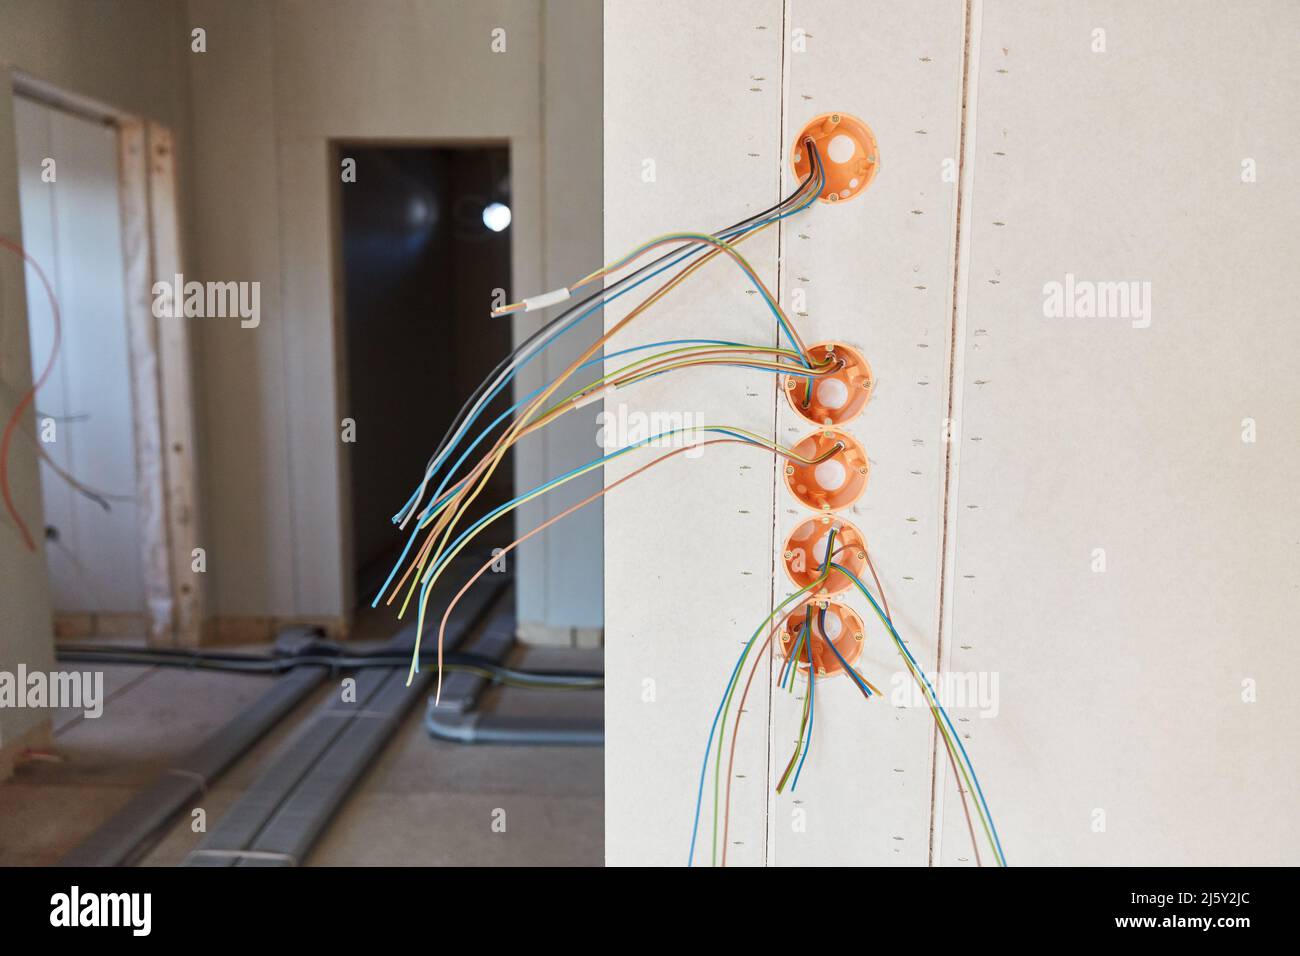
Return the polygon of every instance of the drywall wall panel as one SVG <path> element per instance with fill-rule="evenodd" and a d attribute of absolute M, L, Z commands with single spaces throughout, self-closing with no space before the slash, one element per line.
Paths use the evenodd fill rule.
<path fill-rule="evenodd" d="M 556 288 L 593 269 L 602 260 L 603 210 L 602 56 L 603 17 L 601 0 L 544 0 L 541 36 L 543 150 L 542 155 L 544 225 L 542 289 Z M 603 627 L 603 553 L 596 545 L 603 536 L 603 508 L 596 503 L 543 532 L 530 561 L 521 556 L 521 573 L 516 579 L 519 623 L 526 629 L 537 623 L 541 636 L 561 637 L 554 630 L 582 629 L 593 633 Z M 595 439 L 598 406 L 571 413 L 542 432 L 544 479 L 591 460 L 601 452 Z M 558 514 L 602 487 L 598 472 L 569 483 L 538 501 L 538 511 L 518 516 L 520 531 Z M 571 335 L 566 335 L 540 358 L 549 381 L 565 369 L 601 333 L 601 318 L 598 312 Z M 535 486 L 519 481 L 519 490 Z"/>
<path fill-rule="evenodd" d="M 42 507 L 37 453 L 30 443 L 17 439 L 8 462 L 8 476 L 13 503 L 35 533 L 36 551 L 27 550 L 16 526 L 7 514 L 0 518 L 0 664 L 0 669 L 14 672 L 21 663 L 31 671 L 48 671 L 53 665 L 53 643 L 49 587 L 43 536 L 39 532 Z M 0 261 L 0 398 L 7 415 L 30 387 L 32 379 L 23 263 L 6 251 Z M 21 235 L 15 112 L 8 66 L 0 63 L 0 175 L 0 235 L 14 239 Z M 48 711 L 38 708 L 0 708 L 0 776 L 7 775 L 13 748 L 21 746 L 24 738 L 34 739 L 48 723 Z M 35 428 L 31 404 L 21 419 L 22 428 Z"/>
<path fill-rule="evenodd" d="M 870 124 L 880 147 L 880 171 L 866 192 L 838 205 L 821 203 L 782 225 L 782 301 L 810 344 L 834 340 L 859 350 L 872 367 L 876 383 L 870 404 L 843 429 L 865 446 L 871 466 L 868 488 L 856 504 L 839 514 L 860 528 L 881 579 L 896 627 L 926 671 L 934 669 L 937 651 L 950 341 L 957 188 L 954 172 L 959 149 L 964 5 L 954 0 L 870 2 L 849 0 L 793 0 L 788 4 L 787 89 L 781 143 L 786 152 L 810 119 L 842 111 Z M 814 734 L 796 790 L 773 797 L 771 863 L 782 865 L 925 865 L 929 851 L 933 723 L 930 712 L 902 693 L 912 684 L 889 635 L 860 594 L 842 598 L 867 624 L 859 670 L 885 694 L 868 702 L 844 675 L 816 683 Z M 773 693 L 773 768 L 779 774 L 795 745 L 807 684 L 799 680 L 796 694 Z M 781 483 L 777 499 L 775 577 L 779 599 L 794 591 L 781 560 L 785 540 L 811 513 Z M 789 446 L 816 429 L 781 399 L 778 436 Z M 786 191 L 797 185 L 787 162 L 782 163 Z"/>
<path fill-rule="evenodd" d="M 773 455 L 750 447 L 719 444 L 690 459 L 683 454 L 610 493 L 605 500 L 606 582 L 606 854 L 609 864 L 685 864 L 688 854 L 697 789 L 710 724 L 742 646 L 772 608 Z M 781 182 L 780 106 L 783 12 L 780 0 L 703 5 L 677 0 L 642 0 L 605 5 L 605 252 L 611 260 L 651 237 L 672 231 L 716 229 L 754 214 L 778 201 Z M 700 369 L 650 379 L 607 399 L 605 407 L 613 444 L 619 448 L 638 427 L 653 434 L 682 422 L 732 424 L 769 437 L 774 433 L 775 380 L 767 372 Z M 628 329 L 611 349 L 684 337 L 774 344 L 776 323 L 732 263 L 715 260 Z M 729 863 L 762 864 L 766 844 L 767 700 L 762 694 L 751 697 L 736 754 Z M 769 286 L 776 290 L 776 229 L 744 242 L 744 254 Z M 636 451 L 605 468 L 607 485 L 670 449 Z M 605 308 L 607 329 L 643 297 L 637 291 Z M 711 812 L 704 812 L 695 862 L 711 859 Z M 766 664 L 754 680 L 765 687 Z"/>
<path fill-rule="evenodd" d="M 947 669 L 998 678 L 997 717 L 971 719 L 964 733 L 1011 864 L 1285 864 L 1300 850 L 1293 812 L 1300 781 L 1286 678 L 1300 663 L 1293 633 L 1300 571 L 1294 477 L 1300 466 L 1300 383 L 1293 372 L 1300 343 L 1292 290 L 1300 175 L 1293 133 L 1300 119 L 1300 71 L 1294 55 L 1300 11 L 1289 3 L 1155 5 L 1093 2 L 1076 4 L 976 3 L 974 90 L 969 251 L 957 397 L 960 430 L 952 507 L 951 625 L 943 642 Z M 955 863 L 970 845 L 959 810 L 949 799 L 941 806 L 942 863 Z"/>

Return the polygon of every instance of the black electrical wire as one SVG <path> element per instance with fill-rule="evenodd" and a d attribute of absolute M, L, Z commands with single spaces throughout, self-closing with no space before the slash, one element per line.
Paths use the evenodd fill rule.
<path fill-rule="evenodd" d="M 384 651 L 333 653 L 327 647 L 296 654 L 268 655 L 231 652 L 203 652 L 161 648 L 137 649 L 107 645 L 65 645 L 56 648 L 56 660 L 66 663 L 158 666 L 255 674 L 281 674 L 300 666 L 325 666 L 340 670 L 354 670 L 375 667 L 404 667 L 410 664 L 410 651 Z M 603 689 L 604 674 L 597 671 L 556 671 L 509 668 L 490 658 L 470 653 L 452 652 L 444 655 L 444 666 L 450 671 L 473 671 L 501 682 L 543 689 Z M 421 656 L 421 661 L 436 662 L 436 653 Z"/>

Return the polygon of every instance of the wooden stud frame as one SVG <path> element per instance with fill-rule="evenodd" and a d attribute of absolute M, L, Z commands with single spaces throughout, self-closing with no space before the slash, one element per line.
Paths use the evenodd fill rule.
<path fill-rule="evenodd" d="M 20 71 L 11 71 L 12 88 L 17 94 L 116 128 L 118 138 L 119 184 L 137 474 L 137 501 L 139 510 L 148 643 L 153 646 L 197 646 L 201 640 L 203 612 L 203 578 L 194 570 L 195 550 L 200 546 L 196 486 L 194 399 L 189 325 L 181 319 L 154 316 L 154 282 L 170 282 L 183 271 L 179 221 L 175 137 L 168 128 L 82 96 L 71 94 Z"/>

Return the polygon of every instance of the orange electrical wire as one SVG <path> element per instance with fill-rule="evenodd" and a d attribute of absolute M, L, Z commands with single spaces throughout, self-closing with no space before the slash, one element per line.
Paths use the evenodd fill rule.
<path fill-rule="evenodd" d="M 553 382 L 530 402 L 498 439 L 491 450 L 474 467 L 465 481 L 436 521 L 429 535 L 394 591 L 394 596 L 415 567 L 422 568 L 428 559 L 435 538 L 441 533 L 441 540 L 432 556 L 435 564 L 449 540 L 452 530 L 491 478 L 508 448 L 517 441 L 533 412 L 547 399 L 584 363 L 588 360 L 615 334 L 695 271 L 721 253 L 729 254 L 744 266 L 743 262 L 731 246 L 719 240 L 701 239 L 701 243 L 712 241 L 718 246 L 684 269 L 643 301 L 591 345 Z M 779 306 L 759 277 L 747 269 L 746 271 L 779 311 Z M 808 350 L 800 335 L 790 326 L 790 333 L 800 352 L 806 355 Z M 773 224 L 767 223 L 741 237 L 739 243 Z M 435 699 L 440 695 L 442 647 L 439 643 L 439 679 Z M 666 243 L 674 240 L 648 244 L 643 253 Z M 478 485 L 470 492 L 471 482 Z"/>
<path fill-rule="evenodd" d="M 34 269 L 45 290 L 50 302 L 54 330 L 50 356 L 42 372 L 20 399 L 6 423 L 0 443 L 0 491 L 6 508 L 19 530 L 28 551 L 37 552 L 37 547 L 29 529 L 13 502 L 9 481 L 8 459 L 12 437 L 24 411 L 33 400 L 38 389 L 42 387 L 54 368 L 61 341 L 61 318 L 58 303 L 49 280 L 37 262 L 18 244 L 4 237 L 0 237 L 0 245 L 17 255 Z"/>
<path fill-rule="evenodd" d="M 438 639 L 442 641 L 452 611 L 476 581 L 506 554 L 548 527 L 605 495 L 610 491 L 655 466 L 684 452 L 719 444 L 739 444 L 751 447 L 761 447 L 743 439 L 722 438 L 693 443 L 673 450 L 637 468 L 584 499 L 552 517 L 498 551 L 471 576 L 451 600 L 439 624 Z M 765 449 L 781 457 L 780 449 Z"/>
<path fill-rule="evenodd" d="M 677 357 L 658 360 L 628 371 L 625 375 L 605 382 L 596 383 L 543 413 L 520 433 L 520 439 L 553 422 L 565 413 L 580 407 L 601 393 L 633 384 L 652 375 L 683 368 L 713 366 L 735 366 L 785 372 L 795 372 L 811 376 L 831 374 L 837 369 L 830 362 L 807 369 L 793 364 L 745 358 L 741 355 L 760 354 L 765 350 L 759 348 L 706 350 L 699 352 L 697 356 L 710 355 L 735 356 L 726 358 Z"/>

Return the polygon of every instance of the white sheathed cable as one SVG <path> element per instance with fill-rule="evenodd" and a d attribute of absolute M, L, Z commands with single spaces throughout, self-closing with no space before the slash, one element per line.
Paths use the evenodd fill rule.
<path fill-rule="evenodd" d="M 571 292 L 566 286 L 540 295 L 523 299 L 523 311 L 528 312 L 543 309 L 568 300 L 571 296 Z"/>

